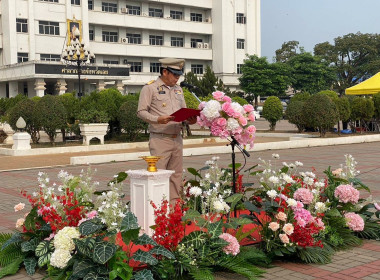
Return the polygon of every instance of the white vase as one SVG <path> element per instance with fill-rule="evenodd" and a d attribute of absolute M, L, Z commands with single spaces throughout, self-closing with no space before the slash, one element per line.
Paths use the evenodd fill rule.
<path fill-rule="evenodd" d="M 106 135 L 108 128 L 108 123 L 92 123 L 88 124 L 79 124 L 80 130 L 81 130 L 81 134 L 83 137 L 83 145 L 90 145 L 90 140 L 94 138 L 98 138 L 100 140 L 101 144 L 104 144 L 104 136 Z"/>

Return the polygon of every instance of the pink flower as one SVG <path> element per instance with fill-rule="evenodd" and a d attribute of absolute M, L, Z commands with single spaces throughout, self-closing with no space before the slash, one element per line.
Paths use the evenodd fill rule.
<path fill-rule="evenodd" d="M 380 211 L 380 205 L 378 203 L 374 203 L 374 207 L 379 211 Z"/>
<path fill-rule="evenodd" d="M 16 228 L 20 227 L 24 224 L 25 220 L 24 218 L 19 218 L 16 222 Z"/>
<path fill-rule="evenodd" d="M 55 234 L 56 233 L 52 233 L 49 235 L 50 236 L 44 239 L 45 240 L 49 241 L 54 238 Z"/>
<path fill-rule="evenodd" d="M 24 209 L 25 205 L 24 203 L 20 203 L 14 206 L 14 208 L 15 212 L 20 211 Z"/>
<path fill-rule="evenodd" d="M 335 190 L 334 194 L 339 200 L 339 202 L 347 203 L 350 202 L 354 204 L 358 202 L 360 193 L 359 192 L 359 191 L 355 189 L 352 185 L 339 185 Z"/>
<path fill-rule="evenodd" d="M 351 230 L 356 231 L 363 231 L 364 229 L 364 221 L 361 216 L 352 212 L 348 212 L 350 213 L 346 213 L 344 216 L 346 220 L 347 225 Z"/>
<path fill-rule="evenodd" d="M 243 126 L 247 125 L 247 120 L 244 116 L 240 116 L 239 119 L 239 123 Z"/>
<path fill-rule="evenodd" d="M 316 218 L 315 220 L 315 224 L 320 228 L 323 230 L 325 229 L 325 226 L 321 218 Z"/>
<path fill-rule="evenodd" d="M 341 169 L 343 168 L 339 168 L 333 171 L 332 172 L 333 175 L 336 176 L 340 176 L 343 170 Z"/>
<path fill-rule="evenodd" d="M 232 101 L 230 97 L 226 96 L 223 97 L 223 102 L 229 102 L 230 103 Z"/>
<path fill-rule="evenodd" d="M 310 190 L 309 190 L 305 188 L 300 188 L 296 190 L 293 196 L 294 198 L 295 199 L 301 201 L 305 204 L 309 204 L 313 201 L 313 197 L 314 197 Z"/>
<path fill-rule="evenodd" d="M 253 125 L 251 125 L 247 127 L 246 130 L 249 134 L 254 134 L 256 131 L 256 127 Z"/>
<path fill-rule="evenodd" d="M 281 243 L 288 244 L 289 242 L 289 237 L 285 234 L 279 234 L 280 240 L 283 242 Z"/>
<path fill-rule="evenodd" d="M 205 107 L 206 103 L 207 102 L 203 101 L 199 104 L 198 109 L 201 110 Z"/>
<path fill-rule="evenodd" d="M 235 113 L 231 105 L 231 103 L 227 102 L 222 104 L 222 109 L 228 116 L 232 117 L 234 114 Z"/>
<path fill-rule="evenodd" d="M 245 112 L 249 113 L 253 111 L 254 109 L 254 107 L 252 105 L 248 104 L 244 105 L 243 106 L 243 107 L 245 111 Z"/>
<path fill-rule="evenodd" d="M 275 216 L 278 220 L 282 221 L 286 221 L 287 217 L 287 215 L 283 212 L 279 212 L 279 213 L 275 215 L 277 216 Z"/>
<path fill-rule="evenodd" d="M 254 120 L 255 122 L 255 116 L 253 112 L 252 112 L 248 114 L 248 119 L 253 122 Z"/>
<path fill-rule="evenodd" d="M 224 127 L 226 126 L 227 122 L 225 118 L 217 118 L 216 120 L 216 124 L 219 126 Z"/>
<path fill-rule="evenodd" d="M 279 229 L 280 225 L 276 222 L 270 222 L 268 227 L 273 231 L 277 231 Z"/>
<path fill-rule="evenodd" d="M 235 256 L 240 252 L 240 247 L 239 243 L 235 237 L 227 233 L 224 233 L 218 237 L 228 242 L 230 244 L 223 248 L 223 251 L 227 254 L 231 254 Z"/>
<path fill-rule="evenodd" d="M 294 226 L 290 223 L 288 223 L 283 226 L 283 231 L 288 235 L 289 235 L 293 234 L 294 230 Z"/>
<path fill-rule="evenodd" d="M 311 222 L 315 220 L 314 219 L 309 211 L 303 208 L 295 208 L 294 211 L 294 217 L 298 224 L 302 227 L 304 227 Z"/>
<path fill-rule="evenodd" d="M 91 212 L 86 213 L 87 218 L 92 219 L 98 215 L 98 212 L 96 210 L 92 210 Z"/>
<path fill-rule="evenodd" d="M 215 91 L 217 92 L 213 92 L 212 94 L 215 100 L 222 101 L 224 96 L 226 95 L 224 93 L 220 91 Z"/>

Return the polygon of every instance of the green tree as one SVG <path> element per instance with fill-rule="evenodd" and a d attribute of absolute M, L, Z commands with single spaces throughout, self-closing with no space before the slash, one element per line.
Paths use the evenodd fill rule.
<path fill-rule="evenodd" d="M 368 78 L 377 73 L 380 67 L 380 34 L 363 34 L 359 32 L 355 34 L 351 33 L 334 39 L 334 45 L 327 42 L 317 44 L 314 48 L 314 54 L 323 58 L 335 72 L 336 76 L 336 80 L 333 84 L 335 90 L 340 94 L 344 94 L 345 89 L 354 85 Z"/>
<path fill-rule="evenodd" d="M 377 118 L 379 122 L 380 120 L 380 93 L 376 93 L 378 94 L 373 95 L 373 99 L 375 111 L 374 114 L 376 118 Z"/>
<path fill-rule="evenodd" d="M 132 98 L 127 101 L 128 102 L 123 103 L 118 112 L 119 115 L 118 118 L 120 120 L 120 124 L 122 128 L 125 132 L 129 141 L 135 141 L 138 136 L 140 132 L 146 129 L 146 124 L 144 121 L 137 117 L 138 100 L 133 98 Z"/>
<path fill-rule="evenodd" d="M 321 94 L 316 94 L 312 96 L 305 102 L 303 112 L 303 117 L 306 123 L 307 127 L 311 127 L 315 129 L 318 129 L 321 137 L 324 137 L 327 131 L 333 127 L 338 120 L 338 116 L 337 109 L 333 101 L 327 95 Z"/>
<path fill-rule="evenodd" d="M 276 96 L 269 96 L 264 103 L 263 110 L 263 116 L 270 124 L 270 130 L 274 132 L 276 124 L 283 116 L 283 108 L 281 102 L 281 100 Z"/>
<path fill-rule="evenodd" d="M 242 67 L 242 75 L 239 79 L 241 88 L 246 92 L 246 100 L 251 103 L 254 99 L 256 107 L 258 104 L 258 96 L 279 96 L 284 94 L 290 84 L 289 69 L 285 63 L 268 63 L 267 58 L 265 57 L 259 57 L 255 55 L 251 55 L 246 58 Z"/>
<path fill-rule="evenodd" d="M 287 118 L 288 122 L 294 124 L 297 128 L 299 133 L 303 132 L 306 126 L 306 122 L 304 118 L 303 113 L 304 101 L 296 100 L 291 100 L 291 101 L 288 105 L 285 112 L 286 120 Z"/>
<path fill-rule="evenodd" d="M 306 91 L 312 94 L 330 88 L 332 84 L 335 79 L 335 74 L 332 68 L 330 68 L 327 62 L 322 60 L 322 59 L 307 52 L 302 52 L 304 53 L 294 55 L 288 59 L 289 60 L 285 63 L 289 65 L 290 70 L 292 79 L 291 86 L 295 92 L 298 91 Z"/>
<path fill-rule="evenodd" d="M 354 97 L 351 101 L 351 117 L 350 115 L 351 127 L 353 128 L 355 127 L 355 123 L 356 121 L 360 121 L 360 127 L 364 129 L 367 125 L 367 122 L 373 118 L 375 111 L 374 103 L 372 99 L 368 98 L 358 97 Z M 362 133 L 362 129 L 360 130 Z"/>
<path fill-rule="evenodd" d="M 303 50 L 303 48 L 299 48 L 299 42 L 297 41 L 289 41 L 283 43 L 280 49 L 278 49 L 275 51 L 276 55 L 275 60 L 277 62 L 286 62 L 291 58 L 296 55 L 297 55 L 297 50 L 302 52 Z"/>

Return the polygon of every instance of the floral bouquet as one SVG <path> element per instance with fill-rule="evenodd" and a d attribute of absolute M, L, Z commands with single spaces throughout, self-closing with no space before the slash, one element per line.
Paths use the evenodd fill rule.
<path fill-rule="evenodd" d="M 209 101 L 200 103 L 199 108 L 201 110 L 200 115 L 198 118 L 198 124 L 203 127 L 210 127 L 212 135 L 220 137 L 224 139 L 228 137 L 233 137 L 242 145 L 249 145 L 253 147 L 256 129 L 254 125 L 250 125 L 248 121 L 255 122 L 254 110 L 253 106 L 248 104 L 242 106 L 236 102 L 232 102 L 231 98 L 225 95 L 223 92 L 217 91 L 212 94 L 214 99 Z"/>

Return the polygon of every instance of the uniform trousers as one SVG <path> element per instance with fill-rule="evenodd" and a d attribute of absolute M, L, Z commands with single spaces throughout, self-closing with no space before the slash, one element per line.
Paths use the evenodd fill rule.
<path fill-rule="evenodd" d="M 183 142 L 181 134 L 174 135 L 155 133 L 151 132 L 150 134 L 149 147 L 151 156 L 158 156 L 162 157 L 158 161 L 156 165 L 158 169 L 174 170 L 176 172 L 170 176 L 170 202 L 173 202 L 180 197 L 180 193 L 182 189 L 183 157 Z"/>

